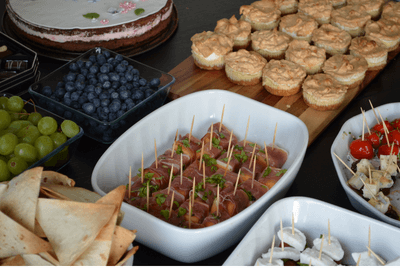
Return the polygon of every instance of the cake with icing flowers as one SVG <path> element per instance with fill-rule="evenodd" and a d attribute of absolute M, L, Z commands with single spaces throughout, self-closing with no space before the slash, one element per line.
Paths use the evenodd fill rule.
<path fill-rule="evenodd" d="M 95 47 L 104 47 L 112 50 L 123 47 L 139 45 L 157 36 L 166 30 L 171 19 L 173 8 L 173 0 L 138 0 L 126 1 L 102 0 L 6 0 L 6 9 L 10 19 L 12 30 L 22 38 L 30 42 L 60 50 L 79 52 L 85 51 Z"/>

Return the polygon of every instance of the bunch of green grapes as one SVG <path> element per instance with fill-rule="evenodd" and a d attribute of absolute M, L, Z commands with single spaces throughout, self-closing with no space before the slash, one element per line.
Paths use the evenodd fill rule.
<path fill-rule="evenodd" d="M 4 96 L 0 98 L 0 181 L 9 180 L 22 172 L 34 163 L 43 158 L 48 154 L 71 138 L 78 134 L 80 130 L 78 125 L 72 121 L 68 120 L 64 120 L 61 125 L 61 132 L 57 131 L 58 127 L 57 121 L 53 118 L 48 116 L 43 117 L 40 113 L 36 112 L 28 113 L 24 108 L 24 102 L 19 96 L 15 96 L 8 98 Z M 66 146 L 63 151 L 68 149 Z"/>

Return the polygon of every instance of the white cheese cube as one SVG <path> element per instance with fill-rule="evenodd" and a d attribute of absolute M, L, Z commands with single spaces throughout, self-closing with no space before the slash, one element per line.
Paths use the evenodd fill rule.
<path fill-rule="evenodd" d="M 331 243 L 329 245 L 329 241 L 328 237 L 324 237 L 324 239 L 322 251 L 324 253 L 336 261 L 340 261 L 343 257 L 344 256 L 344 252 L 339 241 L 336 237 L 332 236 L 330 238 Z M 315 249 L 319 251 L 321 247 L 322 238 L 315 238 L 313 242 Z"/>
<path fill-rule="evenodd" d="M 391 176 L 395 176 L 397 173 L 397 156 L 395 155 L 380 155 L 380 160 L 381 170 L 386 171 Z"/>
<path fill-rule="evenodd" d="M 369 176 L 369 167 L 371 171 L 376 169 L 373 166 L 370 161 L 366 159 L 362 159 L 356 166 L 357 168 L 357 172 L 359 172 L 363 173 L 368 176 Z"/>
<path fill-rule="evenodd" d="M 384 214 L 387 212 L 390 204 L 390 199 L 387 197 L 381 192 L 379 192 L 376 196 L 375 198 L 371 198 L 368 202 L 369 203 L 377 209 Z"/>
<path fill-rule="evenodd" d="M 364 185 L 363 182 L 367 181 L 368 177 L 365 174 L 358 171 L 357 171 L 355 175 L 348 181 L 348 184 L 352 187 L 358 190 L 360 190 L 363 186 Z"/>
<path fill-rule="evenodd" d="M 385 172 L 386 171 L 372 171 L 371 174 L 372 178 L 378 181 L 379 181 L 379 187 L 382 188 L 389 188 L 393 186 L 394 182 L 392 179 L 390 174 Z"/>
<path fill-rule="evenodd" d="M 363 192 L 363 197 L 370 199 L 378 193 L 380 188 L 380 184 L 377 180 L 373 179 L 367 179 L 369 180 L 365 181 L 365 185 L 362 190 Z"/>
<path fill-rule="evenodd" d="M 306 238 L 304 234 L 299 230 L 295 228 L 294 229 L 294 236 L 292 233 L 292 227 L 285 227 L 282 229 L 283 233 L 283 238 L 281 237 L 281 233 L 280 229 L 277 233 L 277 234 L 280 240 L 295 248 L 300 251 L 304 250 L 306 243 Z"/>

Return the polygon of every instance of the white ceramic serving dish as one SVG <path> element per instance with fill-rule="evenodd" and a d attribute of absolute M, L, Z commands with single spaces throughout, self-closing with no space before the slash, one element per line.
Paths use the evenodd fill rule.
<path fill-rule="evenodd" d="M 347 181 L 351 178 L 352 174 L 350 172 L 336 157 L 333 153 L 335 153 L 344 161 L 349 165 L 347 158 L 349 150 L 349 146 L 353 139 L 352 135 L 357 137 L 362 134 L 362 122 L 363 118 L 361 112 L 360 114 L 351 118 L 345 122 L 334 141 L 331 148 L 331 156 L 340 181 L 353 207 L 361 213 L 368 216 L 378 219 L 398 227 L 400 227 L 400 221 L 391 218 L 385 215 L 376 209 L 354 191 L 347 185 Z M 391 121 L 397 118 L 400 118 L 400 103 L 391 103 L 374 108 L 379 111 L 384 119 Z M 377 123 L 372 108 L 365 113 L 365 114 L 368 125 L 371 129 Z M 392 202 L 397 202 L 399 203 L 394 205 L 400 209 L 400 203 L 396 200 L 398 197 L 392 198 Z M 400 183 L 397 179 L 394 187 L 398 188 Z M 392 190 L 393 194 L 395 195 L 394 191 Z"/>
<path fill-rule="evenodd" d="M 157 150 L 159 155 L 171 147 L 177 128 L 182 135 L 189 133 L 193 116 L 195 116 L 193 131 L 195 137 L 202 138 L 211 123 L 219 123 L 224 103 L 225 107 L 223 122 L 229 129 L 233 129 L 239 140 L 244 139 L 247 122 L 250 115 L 250 121 L 247 140 L 259 143 L 272 143 L 275 125 L 278 121 L 276 144 L 289 152 L 288 159 L 283 168 L 289 169 L 278 183 L 259 200 L 237 215 L 217 225 L 201 229 L 191 230 L 177 227 L 162 221 L 149 214 L 126 203 L 121 204 L 126 216 L 121 225 L 129 229 L 138 229 L 137 241 L 169 257 L 179 261 L 189 263 L 199 261 L 215 255 L 236 243 L 241 239 L 265 210 L 274 202 L 284 196 L 294 180 L 303 160 L 307 146 L 309 134 L 305 124 L 299 119 L 287 113 L 235 93 L 221 90 L 207 90 L 188 95 L 173 101 L 165 105 L 147 116 L 130 128 L 112 144 L 99 160 L 94 169 L 91 181 L 95 191 L 103 195 L 120 185 L 128 183 L 129 166 L 135 172 L 141 165 L 141 156 L 144 151 L 144 167 L 150 166 L 154 160 L 154 138 L 157 143 Z"/>
<path fill-rule="evenodd" d="M 307 239 L 307 245 L 312 247 L 314 238 L 319 238 L 321 234 L 328 235 L 328 219 L 330 222 L 331 235 L 336 237 L 340 242 L 345 253 L 342 264 L 354 266 L 356 264 L 351 256 L 351 252 L 360 252 L 367 251 L 369 226 L 371 229 L 371 249 L 387 261 L 394 259 L 400 256 L 398 246 L 398 242 L 400 238 L 400 229 L 373 219 L 319 200 L 303 197 L 289 197 L 278 201 L 269 207 L 234 250 L 223 265 L 230 266 L 247 266 L 254 265 L 257 259 L 270 248 L 274 237 L 280 229 L 280 219 L 282 219 L 283 227 L 291 226 L 293 213 L 295 227 L 304 233 Z M 275 246 L 279 246 L 280 240 L 276 235 Z"/>

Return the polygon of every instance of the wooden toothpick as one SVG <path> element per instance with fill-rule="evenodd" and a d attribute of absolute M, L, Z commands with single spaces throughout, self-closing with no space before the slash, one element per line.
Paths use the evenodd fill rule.
<path fill-rule="evenodd" d="M 142 151 L 141 166 L 141 181 L 143 184 L 144 178 L 144 162 L 143 153 Z"/>
<path fill-rule="evenodd" d="M 250 116 L 249 116 L 246 129 L 245 138 L 243 143 L 243 147 L 245 148 L 247 139 L 248 131 L 249 128 Z"/>
<path fill-rule="evenodd" d="M 369 251 L 370 252 L 374 255 L 377 260 L 383 265 L 385 265 L 385 262 L 373 251 L 371 249 L 368 245 L 367 247 Z"/>
<path fill-rule="evenodd" d="M 368 125 L 368 122 L 367 122 L 365 114 L 363 109 L 360 107 L 361 111 L 363 115 L 363 120 L 364 120 L 369 134 L 371 135 L 371 133 L 370 129 Z"/>
<path fill-rule="evenodd" d="M 281 239 L 281 248 L 283 252 L 284 250 L 284 243 L 283 234 L 284 236 L 283 232 L 283 229 L 282 218 L 280 218 L 280 225 Z"/>
<path fill-rule="evenodd" d="M 131 167 L 130 165 L 129 174 L 129 178 L 128 193 L 128 199 L 130 199 L 131 193 Z"/>
<path fill-rule="evenodd" d="M 216 201 L 217 205 L 216 216 L 220 215 L 219 214 L 219 201 L 220 203 L 219 194 L 219 184 L 217 184 L 217 200 Z"/>
<path fill-rule="evenodd" d="M 169 195 L 171 184 L 173 172 L 173 167 L 174 167 L 172 164 L 171 169 L 169 181 L 167 194 Z"/>
<path fill-rule="evenodd" d="M 237 188 L 240 175 L 241 169 L 239 169 L 236 181 L 234 190 L 233 195 L 235 196 Z"/>
<path fill-rule="evenodd" d="M 177 141 L 178 137 L 178 128 L 175 135 L 174 141 Z"/>
<path fill-rule="evenodd" d="M 253 187 L 255 176 L 255 172 L 256 162 L 256 158 L 254 158 L 254 163 L 253 167 L 252 180 L 251 189 L 253 189 Z"/>
<path fill-rule="evenodd" d="M 195 116 L 194 114 L 192 121 L 191 127 L 189 135 L 189 137 L 188 141 L 190 142 L 192 134 L 193 127 L 194 123 Z"/>
<path fill-rule="evenodd" d="M 228 161 L 225 169 L 224 176 L 226 176 L 227 171 L 229 167 L 231 157 L 232 157 L 233 150 L 234 146 L 233 145 L 230 151 L 230 153 L 228 157 Z"/>
<path fill-rule="evenodd" d="M 264 142 L 264 147 L 266 159 L 267 167 L 269 166 L 269 162 L 267 148 L 265 141 Z"/>
<path fill-rule="evenodd" d="M 169 217 L 168 217 L 170 220 L 172 209 L 173 209 L 174 199 L 174 195 L 175 191 L 173 191 L 171 199 L 171 203 L 169 213 Z"/>
<path fill-rule="evenodd" d="M 219 129 L 219 132 L 221 132 L 222 125 L 223 121 L 224 112 L 225 108 L 225 104 L 224 103 L 223 108 L 221 118 Z"/>
<path fill-rule="evenodd" d="M 323 245 L 324 241 L 324 233 L 322 236 L 321 245 L 319 253 L 319 260 L 321 260 L 322 254 Z"/>
<path fill-rule="evenodd" d="M 205 162 L 203 162 L 203 188 L 204 190 L 206 186 L 206 182 L 205 169 Z"/>
<path fill-rule="evenodd" d="M 355 175 L 355 172 L 348 166 L 346 164 L 340 157 L 336 155 L 337 154 L 333 152 L 333 153 L 342 164 L 354 175 Z"/>
<path fill-rule="evenodd" d="M 231 130 L 230 138 L 229 141 L 228 146 L 228 150 L 227 155 L 229 155 L 230 148 L 233 134 L 233 130 Z"/>
<path fill-rule="evenodd" d="M 173 157 L 176 144 L 176 141 L 174 141 L 171 151 L 171 159 Z"/>
<path fill-rule="evenodd" d="M 269 263 L 272 263 L 273 253 L 275 242 L 275 236 L 274 234 L 272 243 L 271 248 L 271 253 Z"/>
<path fill-rule="evenodd" d="M 374 108 L 370 99 L 369 102 L 374 114 L 378 124 L 380 123 Z"/>
<path fill-rule="evenodd" d="M 277 128 L 278 123 L 277 122 L 275 127 L 273 141 L 272 147 L 272 150 L 274 150 L 276 136 Z"/>
<path fill-rule="evenodd" d="M 251 155 L 249 168 L 251 168 L 253 160 L 253 158 L 255 155 L 255 150 L 257 145 L 255 142 L 254 145 L 253 150 Z"/>
<path fill-rule="evenodd" d="M 389 144 L 388 134 L 389 132 L 386 126 L 386 124 L 381 115 L 378 109 L 377 110 L 377 111 L 382 121 L 382 125 L 384 129 L 384 133 L 387 141 L 388 147 L 390 143 Z"/>
<path fill-rule="evenodd" d="M 210 152 L 212 148 L 212 144 L 213 132 L 213 123 L 211 123 L 210 139 L 209 151 L 210 149 Z"/>
<path fill-rule="evenodd" d="M 182 155 L 184 154 L 181 154 L 180 157 L 180 184 L 182 184 L 183 169 L 183 160 Z"/>
<path fill-rule="evenodd" d="M 201 164 L 203 160 L 202 157 L 203 159 L 204 147 L 204 141 L 203 139 L 202 144 L 200 156 L 199 165 L 199 171 L 201 168 Z"/>
<path fill-rule="evenodd" d="M 356 266 L 359 266 L 361 258 L 361 252 L 358 258 L 358 262 L 357 260 Z"/>

